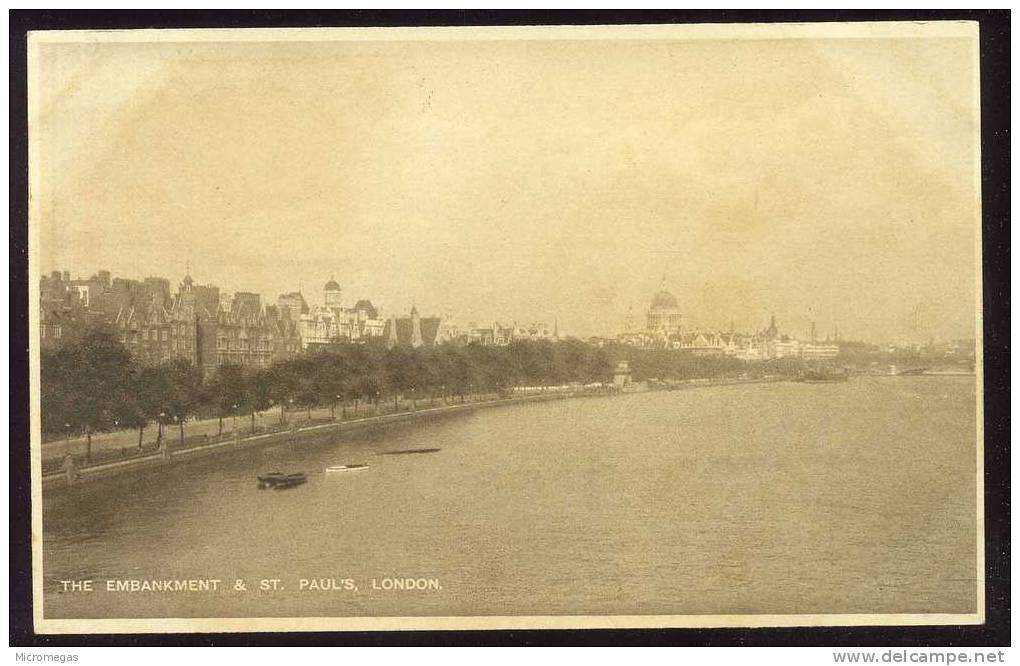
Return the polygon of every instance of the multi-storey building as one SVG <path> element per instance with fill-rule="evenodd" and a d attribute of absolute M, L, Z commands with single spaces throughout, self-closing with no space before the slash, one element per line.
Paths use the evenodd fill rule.
<path fill-rule="evenodd" d="M 51 348 L 74 336 L 93 322 L 109 323 L 130 354 L 144 365 L 157 365 L 184 358 L 210 375 L 221 364 L 230 363 L 254 367 L 266 367 L 274 361 L 290 357 L 300 351 L 301 343 L 297 323 L 281 315 L 279 308 L 263 308 L 258 294 L 243 292 L 222 296 L 217 286 L 197 285 L 187 274 L 175 293 L 171 294 L 168 279 L 151 277 L 141 281 L 109 277 L 109 273 L 102 271 L 88 280 L 71 280 L 68 274 L 55 272 L 41 279 L 41 298 L 40 337 L 43 348 Z"/>
<path fill-rule="evenodd" d="M 197 329 L 194 321 L 181 316 L 181 311 L 172 304 L 166 304 L 158 294 L 154 294 L 147 307 L 128 305 L 120 309 L 113 323 L 122 343 L 135 358 L 145 365 L 156 365 L 166 363 L 176 359 L 183 359 L 197 364 L 198 357 Z"/>
<path fill-rule="evenodd" d="M 277 306 L 281 316 L 286 317 L 294 321 L 298 321 L 301 315 L 308 314 L 309 310 L 308 305 L 300 291 L 296 291 L 280 295 L 277 301 Z"/>
<path fill-rule="evenodd" d="M 73 338 L 90 324 L 104 320 L 103 310 L 105 290 L 109 285 L 111 277 L 107 271 L 101 271 L 87 280 L 77 279 L 72 280 L 68 272 L 55 271 L 40 278 L 40 341 L 42 349 L 52 349 Z"/>
<path fill-rule="evenodd" d="M 386 321 L 380 318 L 377 310 L 369 300 L 363 299 L 358 301 L 352 309 L 343 306 L 341 286 L 331 278 L 323 287 L 324 305 L 309 308 L 300 293 L 283 295 L 278 302 L 297 323 L 303 347 L 326 345 L 342 342 L 356 342 L 368 338 L 384 336 L 386 332 Z M 296 318 L 292 316 L 298 309 L 302 310 Z"/>

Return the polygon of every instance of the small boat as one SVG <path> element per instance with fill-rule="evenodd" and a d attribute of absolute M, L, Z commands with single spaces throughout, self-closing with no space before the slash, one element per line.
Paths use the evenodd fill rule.
<path fill-rule="evenodd" d="M 386 451 L 380 453 L 379 455 L 395 455 L 418 454 L 437 452 L 441 450 L 440 448 L 420 448 L 416 449 L 409 449 Z"/>
<path fill-rule="evenodd" d="M 257 476 L 259 489 L 274 488 L 286 488 L 301 484 L 307 481 L 307 476 L 303 473 L 299 473 L 285 474 L 281 472 L 272 472 Z"/>
<path fill-rule="evenodd" d="M 291 488 L 306 483 L 308 477 L 303 473 L 287 474 L 284 478 L 276 482 L 272 487 L 275 490 L 279 490 Z"/>
<path fill-rule="evenodd" d="M 268 473 L 257 476 L 258 483 L 258 487 L 262 489 L 274 486 L 278 482 L 287 476 L 281 472 L 270 472 Z"/>
<path fill-rule="evenodd" d="M 339 465 L 327 467 L 325 470 L 326 473 L 335 473 L 353 471 L 364 469 L 369 466 L 366 464 L 353 464 L 349 465 Z"/>

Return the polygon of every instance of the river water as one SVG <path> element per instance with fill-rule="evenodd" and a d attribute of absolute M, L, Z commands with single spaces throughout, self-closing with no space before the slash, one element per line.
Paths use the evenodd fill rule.
<path fill-rule="evenodd" d="M 466 414 L 215 456 L 149 472 L 48 492 L 43 504 L 45 616 L 49 618 L 627 614 L 972 613 L 976 610 L 975 387 L 974 377 L 856 378 L 846 383 L 737 385 L 504 406 Z M 221 579 L 216 592 L 117 592 L 104 589 L 110 580 Z M 269 470 L 306 471 L 308 484 L 281 491 L 256 489 L 255 474 Z M 431 580 L 424 590 L 378 590 L 396 577 Z M 63 592 L 60 580 L 93 580 L 94 592 Z M 325 466 L 367 462 L 363 471 L 326 476 Z M 300 590 L 302 577 L 342 588 L 352 585 L 358 590 Z M 386 450 L 437 447 L 438 453 L 378 455 Z M 279 579 L 277 591 L 259 591 L 261 579 Z"/>

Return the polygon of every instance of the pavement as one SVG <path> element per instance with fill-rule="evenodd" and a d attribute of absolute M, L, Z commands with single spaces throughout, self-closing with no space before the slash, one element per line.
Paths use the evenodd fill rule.
<path fill-rule="evenodd" d="M 138 431 L 134 429 L 92 434 L 92 453 L 108 450 L 121 450 L 138 447 Z M 60 458 L 69 453 L 84 457 L 87 447 L 86 437 L 78 437 L 42 442 L 42 459 Z M 185 422 L 184 433 L 186 438 L 201 435 L 216 436 L 219 432 L 219 418 Z M 228 434 L 238 430 L 244 435 L 250 433 L 251 423 L 249 414 L 223 418 L 223 433 Z M 271 426 L 279 423 L 281 408 L 275 408 L 256 415 L 256 426 Z M 356 411 L 350 404 L 347 408 L 347 419 L 359 418 L 375 414 L 374 406 L 361 404 Z M 150 424 L 143 433 L 143 445 L 154 446 L 159 432 L 156 424 Z M 310 418 L 308 410 L 299 409 L 288 412 L 288 421 L 306 421 Z M 328 407 L 311 410 L 311 420 L 328 419 L 332 413 Z M 179 436 L 178 425 L 164 426 L 164 437 L 176 442 Z M 394 412 L 392 400 L 380 403 L 382 414 Z M 409 399 L 400 402 L 400 409 L 408 409 L 412 406 Z M 417 406 L 421 408 L 429 406 L 429 400 L 417 400 Z M 338 407 L 336 413 L 339 419 L 342 410 Z M 434 407 L 443 403 L 437 398 Z"/>

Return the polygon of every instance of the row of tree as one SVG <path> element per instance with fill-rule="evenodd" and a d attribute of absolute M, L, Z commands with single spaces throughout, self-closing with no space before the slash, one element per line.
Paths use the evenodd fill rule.
<path fill-rule="evenodd" d="M 139 428 L 139 447 L 145 428 L 152 422 L 158 423 L 160 441 L 165 426 L 177 422 L 182 440 L 186 420 L 194 414 L 205 395 L 201 371 L 184 361 L 158 367 L 140 367 L 116 337 L 105 328 L 96 328 L 54 351 L 41 354 L 41 418 L 44 433 L 85 434 L 87 443 L 87 455 L 91 456 L 91 440 L 93 433 L 120 428 Z"/>
<path fill-rule="evenodd" d="M 628 360 L 635 379 L 684 379 L 753 373 L 794 373 L 796 368 L 781 365 L 751 364 L 725 357 L 700 357 L 674 350 L 643 350 L 621 345 L 593 346 L 578 340 L 517 342 L 503 347 L 447 344 L 416 349 L 403 347 L 388 348 L 383 344 L 339 344 L 278 362 L 265 369 L 224 364 L 208 377 L 187 361 L 178 360 L 163 366 L 144 367 L 137 364 L 111 330 L 99 326 L 54 351 L 44 352 L 41 359 L 41 410 L 43 431 L 50 434 L 85 434 L 87 455 L 91 455 L 91 434 L 117 429 L 137 428 L 141 447 L 145 430 L 152 425 L 158 428 L 157 441 L 162 442 L 165 428 L 176 426 L 183 442 L 186 421 L 199 417 L 219 417 L 221 433 L 224 417 L 248 416 L 254 431 L 256 415 L 280 405 L 282 419 L 286 409 L 330 408 L 333 416 L 348 405 L 405 397 L 426 399 L 505 390 L 510 387 L 611 381 L 614 367 L 621 360 Z"/>
<path fill-rule="evenodd" d="M 329 406 L 335 419 L 337 408 L 407 396 L 420 399 L 499 391 L 515 385 L 605 381 L 611 377 L 612 365 L 607 355 L 581 342 L 524 342 L 505 347 L 443 345 L 425 348 L 388 348 L 383 344 L 340 344 L 278 362 L 265 369 L 224 364 L 208 377 L 192 364 L 181 359 L 162 366 L 144 367 L 136 363 L 111 330 L 98 326 L 56 350 L 44 352 L 41 358 L 41 410 L 43 431 L 49 434 L 85 435 L 87 456 L 91 454 L 92 433 L 137 428 L 140 447 L 147 427 L 158 427 L 157 441 L 162 442 L 165 428 L 176 426 L 183 442 L 186 421 L 202 416 L 219 417 L 221 433 L 223 417 L 249 416 L 254 430 L 256 415 L 275 406 L 288 409 L 308 409 Z"/>

